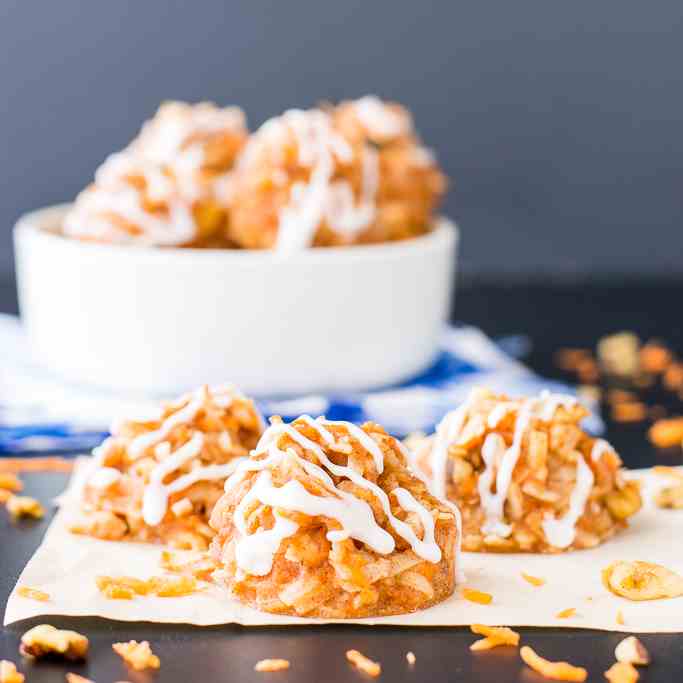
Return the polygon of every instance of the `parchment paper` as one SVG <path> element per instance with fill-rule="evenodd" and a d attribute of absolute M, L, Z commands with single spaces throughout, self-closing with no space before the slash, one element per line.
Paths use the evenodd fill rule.
<path fill-rule="evenodd" d="M 600 575 L 602 569 L 614 560 L 644 560 L 658 563 L 683 574 L 683 511 L 657 509 L 651 502 L 653 492 L 667 481 L 649 471 L 642 470 L 631 473 L 644 482 L 645 507 L 627 530 L 597 549 L 550 556 L 516 554 L 512 555 L 463 553 L 462 561 L 466 576 L 453 597 L 438 606 L 409 615 L 345 621 L 365 625 L 452 626 L 473 624 L 570 627 L 633 632 L 683 632 L 683 598 L 636 603 L 614 596 L 602 586 Z M 223 589 L 208 585 L 201 592 L 181 598 L 138 597 L 133 600 L 109 600 L 100 595 L 95 583 L 97 575 L 124 575 L 145 578 L 163 573 L 159 566 L 161 547 L 141 544 L 108 542 L 70 534 L 67 530 L 68 520 L 74 509 L 67 499 L 51 525 L 42 543 L 23 571 L 17 583 L 48 592 L 52 600 L 44 603 L 20 597 L 14 589 L 6 606 L 4 624 L 41 615 L 95 616 L 116 620 L 195 624 L 199 626 L 234 623 L 250 626 L 325 623 L 333 621 L 274 615 L 258 612 L 231 600 Z M 493 603 L 485 606 L 469 602 L 459 595 L 464 586 L 493 594 Z M 544 578 L 547 584 L 535 588 L 522 578 L 521 572 Z M 566 619 L 557 618 L 557 612 L 574 607 L 577 615 Z M 617 624 L 617 612 L 622 611 L 625 623 Z"/>

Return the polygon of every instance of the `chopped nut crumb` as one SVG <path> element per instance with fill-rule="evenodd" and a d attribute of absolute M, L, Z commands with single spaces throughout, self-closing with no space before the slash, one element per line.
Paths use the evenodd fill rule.
<path fill-rule="evenodd" d="M 148 641 L 143 641 L 139 642 L 132 640 L 128 642 L 113 643 L 112 648 L 133 670 L 140 671 L 148 668 L 157 669 L 160 667 L 160 660 L 152 651 Z"/>
<path fill-rule="evenodd" d="M 530 575 L 523 572 L 522 571 L 521 575 L 525 581 L 532 585 L 536 587 L 540 587 L 546 584 L 546 579 Z"/>
<path fill-rule="evenodd" d="M 545 678 L 563 681 L 568 681 L 578 683 L 583 683 L 587 678 L 588 673 L 584 668 L 574 666 L 566 662 L 552 662 L 540 657 L 530 646 L 523 646 L 520 650 L 520 655 L 525 664 Z"/>
<path fill-rule="evenodd" d="M 652 425 L 648 432 L 648 438 L 656 447 L 664 448 L 681 445 L 683 441 L 683 416 L 659 420 Z"/>
<path fill-rule="evenodd" d="M 465 587 L 462 591 L 462 596 L 468 601 L 480 604 L 487 605 L 492 602 L 493 596 L 487 593 L 473 589 Z"/>
<path fill-rule="evenodd" d="M 6 502 L 6 507 L 8 511 L 14 518 L 29 517 L 39 519 L 43 517 L 45 513 L 41 504 L 34 498 L 26 496 L 11 496 Z"/>
<path fill-rule="evenodd" d="M 600 364 L 606 373 L 627 378 L 638 374 L 640 362 L 639 353 L 640 342 L 637 336 L 631 332 L 620 332 L 600 339 L 597 346 L 597 353 Z"/>
<path fill-rule="evenodd" d="M 357 650 L 348 650 L 346 653 L 346 659 L 360 670 L 372 677 L 376 677 L 380 675 L 381 671 L 381 667 L 380 663 L 372 661 Z"/>
<path fill-rule="evenodd" d="M 622 662 L 615 662 L 605 673 L 605 678 L 611 683 L 636 683 L 639 678 L 639 673 L 631 664 Z"/>
<path fill-rule="evenodd" d="M 503 645 L 518 646 L 520 637 L 518 633 L 506 627 L 493 627 L 480 624 L 474 624 L 469 627 L 473 633 L 486 636 L 484 638 L 476 641 L 470 646 L 470 650 L 475 651 L 488 650 Z"/>
<path fill-rule="evenodd" d="M 562 348 L 564 349 L 559 349 L 555 355 L 555 362 L 558 367 L 566 371 L 573 372 L 575 371 L 580 363 L 587 360 L 592 360 L 592 354 L 589 349 L 579 348 Z"/>
<path fill-rule="evenodd" d="M 21 639 L 20 653 L 25 656 L 33 658 L 39 658 L 51 654 L 59 655 L 73 661 L 84 659 L 88 651 L 89 643 L 86 637 L 74 631 L 58 629 L 48 624 L 41 624 L 24 633 Z"/>
<path fill-rule="evenodd" d="M 288 669 L 290 668 L 290 664 L 289 660 L 283 659 L 265 659 L 258 661 L 254 667 L 254 670 L 258 672 L 274 672 Z"/>
<path fill-rule="evenodd" d="M 649 653 L 643 644 L 634 636 L 629 636 L 620 642 L 615 649 L 615 657 L 617 661 L 637 665 L 644 666 L 650 664 L 650 657 Z"/>
<path fill-rule="evenodd" d="M 655 374 L 659 374 L 665 371 L 669 366 L 673 360 L 671 351 L 661 344 L 654 342 L 649 342 L 640 349 L 640 366 L 646 372 Z"/>
<path fill-rule="evenodd" d="M 94 683 L 92 680 L 75 673 L 70 672 L 66 674 L 66 679 L 67 683 Z"/>
<path fill-rule="evenodd" d="M 556 618 L 563 619 L 569 618 L 575 615 L 576 613 L 576 608 L 567 608 L 563 610 L 562 610 L 556 614 Z"/>
<path fill-rule="evenodd" d="M 0 489 L 2 489 L 16 493 L 23 489 L 23 483 L 15 474 L 7 472 L 8 473 L 0 472 Z"/>
<path fill-rule="evenodd" d="M 24 675 L 17 671 L 15 664 L 8 660 L 0 660 L 0 683 L 24 683 L 25 677 Z"/>
<path fill-rule="evenodd" d="M 44 602 L 48 602 L 50 599 L 50 595 L 47 593 L 37 589 L 31 588 L 27 586 L 19 586 L 17 589 L 17 594 L 22 597 L 39 601 Z"/>
<path fill-rule="evenodd" d="M 672 391 L 677 391 L 683 388 L 683 363 L 679 362 L 671 364 L 666 370 L 663 376 L 662 381 L 665 388 Z"/>
<path fill-rule="evenodd" d="M 406 659 L 409 665 L 413 666 L 416 662 L 416 658 L 415 654 L 411 651 L 410 651 L 406 653 Z"/>
<path fill-rule="evenodd" d="M 612 405 L 612 417 L 616 422 L 627 423 L 642 422 L 647 416 L 647 407 L 641 402 L 626 402 Z"/>
<path fill-rule="evenodd" d="M 602 582 L 612 593 L 633 601 L 651 600 L 677 597 L 683 595 L 683 578 L 674 572 L 660 565 L 639 561 L 628 562 L 624 561 L 618 561 L 612 563 L 602 571 Z"/>

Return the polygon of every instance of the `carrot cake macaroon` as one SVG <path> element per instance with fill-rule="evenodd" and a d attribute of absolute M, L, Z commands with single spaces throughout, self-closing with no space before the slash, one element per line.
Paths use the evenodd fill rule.
<path fill-rule="evenodd" d="M 63 232 L 66 236 L 88 241 L 153 246 L 227 246 L 224 236 L 232 190 L 233 167 L 238 154 L 246 142 L 248 136 L 243 111 L 236 107 L 220 108 L 210 103 L 167 102 L 162 104 L 155 116 L 144 124 L 138 136 L 123 150 L 108 157 L 96 172 L 94 183 L 81 192 L 63 221 Z"/>
<path fill-rule="evenodd" d="M 446 415 L 434 435 L 413 445 L 414 464 L 427 475 L 433 495 L 456 502 L 462 512 L 463 548 L 468 551 L 553 553 L 595 547 L 625 527 L 628 519 L 641 508 L 641 498 L 637 482 L 625 480 L 620 457 L 606 441 L 591 437 L 582 430 L 580 422 L 589 412 L 572 397 L 543 392 L 537 397 L 514 399 L 476 388 L 459 408 Z"/>
<path fill-rule="evenodd" d="M 427 232 L 432 226 L 434 212 L 445 190 L 446 181 L 431 153 L 420 145 L 409 113 L 401 106 L 370 96 L 337 106 L 306 110 L 291 110 L 266 122 L 254 133 L 239 160 L 228 232 L 230 240 L 244 247 L 293 251 L 311 246 L 333 246 L 399 240 Z"/>
<path fill-rule="evenodd" d="M 223 493 L 223 483 L 256 444 L 264 428 L 263 420 L 253 402 L 231 386 L 203 387 L 161 407 L 159 415 L 147 420 L 123 420 L 112 425 L 112 435 L 94 450 L 93 460 L 78 488 L 80 514 L 70 531 L 109 540 L 125 540 L 163 543 L 179 548 L 205 550 L 214 534 L 208 523 L 213 506 Z"/>
<path fill-rule="evenodd" d="M 348 423 L 303 416 L 287 425 L 274 418 L 247 461 L 243 462 L 225 484 L 225 495 L 216 503 L 210 523 L 217 533 L 210 549 L 219 566 L 213 577 L 238 600 L 261 611 L 322 618 L 355 618 L 407 613 L 439 603 L 454 592 L 460 517 L 455 506 L 437 500 L 408 466 L 406 448 L 377 425 L 369 422 L 361 427 Z"/>

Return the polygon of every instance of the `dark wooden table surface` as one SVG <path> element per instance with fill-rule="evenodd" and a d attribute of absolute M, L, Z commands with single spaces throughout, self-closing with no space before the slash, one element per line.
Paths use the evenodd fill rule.
<path fill-rule="evenodd" d="M 77 665 L 55 662 L 23 663 L 17 652 L 19 638 L 26 629 L 45 620 L 38 619 L 3 628 L 0 634 L 0 657 L 18 662 L 29 683 L 64 680 L 65 671 L 74 671 L 101 683 L 125 680 L 135 683 L 157 680 L 166 683 L 249 681 L 288 683 L 337 683 L 369 680 L 345 662 L 344 651 L 353 647 L 382 662 L 382 681 L 393 681 L 532 683 L 544 680 L 524 667 L 515 649 L 505 648 L 474 654 L 467 649 L 475 637 L 465 628 L 376 628 L 345 626 L 265 628 L 222 627 L 202 628 L 182 626 L 119 623 L 96 619 L 49 618 L 54 625 L 76 629 L 90 637 L 91 651 L 87 664 Z M 683 355 L 682 284 L 649 282 L 618 285 L 568 286 L 471 286 L 458 292 L 454 317 L 480 326 L 491 335 L 526 333 L 532 338 L 533 348 L 527 360 L 537 371 L 560 378 L 562 374 L 553 367 L 552 354 L 559 346 L 589 346 L 606 333 L 624 329 L 635 330 L 644 338 L 659 337 L 667 340 Z M 523 640 L 549 659 L 565 659 L 588 668 L 590 681 L 604 681 L 603 673 L 613 661 L 614 647 L 623 636 L 593 631 L 520 628 Z M 0 602 L 3 606 L 20 572 L 42 538 L 50 520 L 12 524 L 0 510 Z M 641 638 L 653 654 L 653 664 L 642 672 L 641 683 L 683 681 L 683 637 L 679 635 L 645 635 Z M 658 452 L 647 444 L 644 425 L 610 425 L 608 435 L 629 466 L 682 462 L 681 451 Z M 129 672 L 111 649 L 111 642 L 130 639 L 149 640 L 162 663 L 158 673 Z M 25 475 L 27 492 L 46 502 L 63 488 L 66 477 L 54 474 Z M 253 666 L 258 659 L 283 656 L 293 662 L 290 671 L 267 674 L 254 673 Z M 0 289 L 0 310 L 13 312 L 16 305 L 12 288 Z M 418 659 L 413 669 L 406 664 L 405 652 L 413 651 Z M 683 600 L 680 623 L 683 630 Z"/>

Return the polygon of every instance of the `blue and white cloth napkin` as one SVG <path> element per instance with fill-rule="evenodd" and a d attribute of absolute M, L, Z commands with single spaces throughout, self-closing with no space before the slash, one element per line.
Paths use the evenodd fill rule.
<path fill-rule="evenodd" d="M 305 413 L 361 423 L 370 420 L 379 423 L 400 438 L 413 431 L 431 432 L 445 413 L 457 406 L 474 386 L 483 386 L 512 395 L 534 394 L 544 389 L 574 394 L 573 388 L 535 375 L 517 359 L 523 352 L 525 338 L 508 338 L 495 343 L 477 328 L 466 326 L 448 327 L 444 332 L 439 357 L 427 371 L 402 384 L 371 392 L 300 396 L 283 399 L 262 398 L 257 401 L 265 416 L 277 414 L 288 420 Z M 36 453 L 46 451 L 82 453 L 101 443 L 113 419 L 125 416 L 142 416 L 150 413 L 159 397 L 144 398 L 107 393 L 90 387 L 68 384 L 32 364 L 21 324 L 15 316 L 0 315 L 0 350 L 3 360 L 0 370 L 0 454 Z M 602 429 L 598 418 L 585 426 L 596 433 Z"/>

